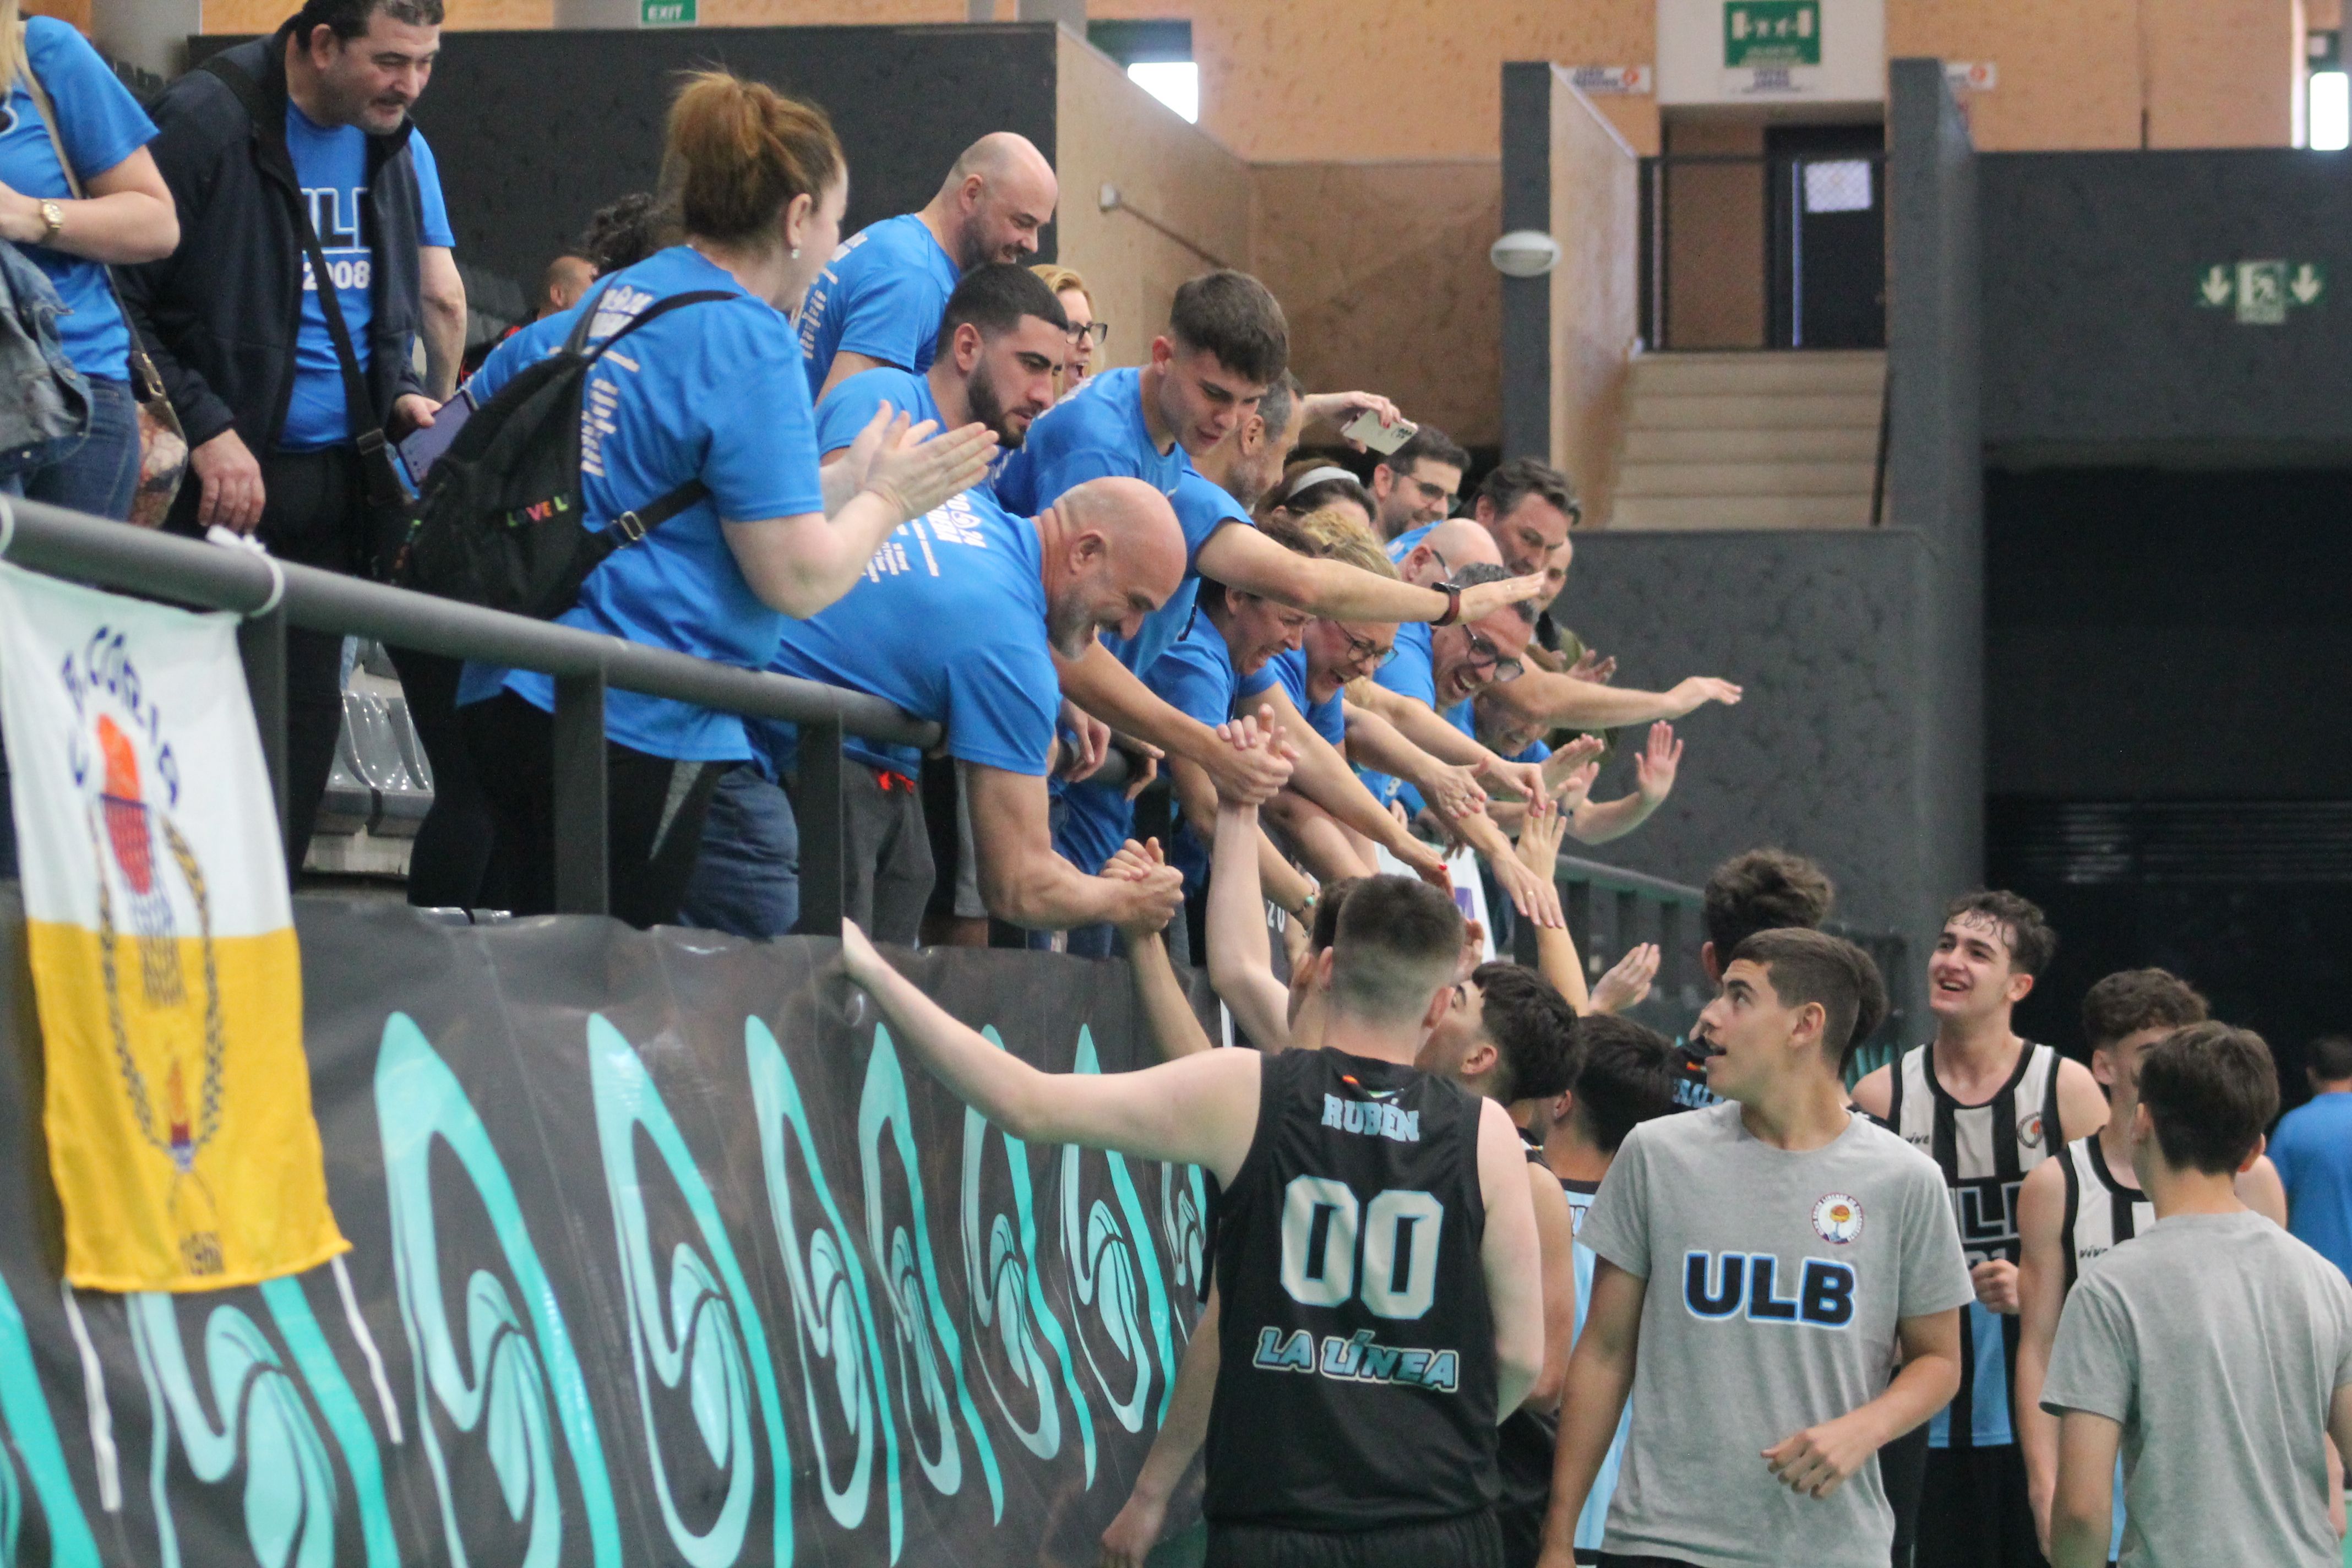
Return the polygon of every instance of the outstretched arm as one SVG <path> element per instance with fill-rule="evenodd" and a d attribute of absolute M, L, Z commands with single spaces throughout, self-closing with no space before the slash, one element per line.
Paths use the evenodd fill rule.
<path fill-rule="evenodd" d="M 1261 1058 L 1255 1051 L 1211 1050 L 1152 1068 L 1113 1074 L 1049 1074 L 997 1047 L 953 1016 L 892 968 L 854 922 L 843 922 L 842 962 L 846 977 L 870 994 L 901 1039 L 952 1092 L 1002 1130 L 1026 1142 L 1076 1144 L 1149 1159 L 1202 1165 L 1229 1184 L 1249 1148 L 1257 1117 Z"/>
<path fill-rule="evenodd" d="M 1169 1409 L 1144 1462 L 1129 1500 L 1102 1537 L 1101 1568 L 1145 1568 L 1146 1559 L 1159 1540 L 1173 1494 L 1205 1440 L 1221 1361 L 1219 1295 L 1213 1285 L 1203 1311 L 1183 1352 Z"/>
<path fill-rule="evenodd" d="M 1557 926 L 1535 924 L 1538 972 L 1552 984 L 1580 1016 L 1592 1011 L 1582 962 L 1564 921 Z M 1515 851 L 1532 876 L 1547 885 L 1555 885 L 1556 860 L 1565 820 L 1564 815 L 1547 799 L 1529 803 Z"/>
<path fill-rule="evenodd" d="M 1278 683 L 1258 697 L 1261 721 L 1269 711 L 1297 759 L 1290 787 L 1328 812 L 1334 819 L 1381 847 L 1434 886 L 1450 888 L 1443 859 L 1417 840 L 1370 795 L 1340 752 L 1312 728 Z"/>
<path fill-rule="evenodd" d="M 1288 991 L 1272 973 L 1257 869 L 1256 846 L 1260 838 L 1255 806 L 1228 806 L 1218 813 L 1206 915 L 1207 958 L 1212 984 L 1233 1013 L 1235 1023 L 1260 1049 L 1271 1052 L 1288 1048 L 1292 1043 L 1287 1018 Z"/>
<path fill-rule="evenodd" d="M 1593 729 L 1616 728 L 1664 719 L 1679 719 L 1709 700 L 1735 704 L 1741 700 L 1742 689 L 1727 681 L 1709 677 L 1690 677 L 1665 692 L 1649 692 L 1604 685 L 1531 668 L 1518 679 L 1488 689 L 1517 727 L 1561 725 Z"/>
<path fill-rule="evenodd" d="M 1610 803 L 1585 802 L 1577 808 L 1570 829 L 1580 841 L 1591 845 L 1608 842 L 1630 833 L 1643 824 L 1664 802 L 1674 786 L 1682 752 L 1682 742 L 1676 740 L 1671 724 L 1662 721 L 1652 727 L 1645 749 L 1635 756 L 1637 792 Z"/>
<path fill-rule="evenodd" d="M 1450 597 L 1440 590 L 1418 586 L 1335 560 L 1311 558 L 1296 553 L 1254 528 L 1220 528 L 1200 549 L 1198 561 L 1201 575 L 1329 619 L 1352 622 L 1435 622 L 1448 611 Z M 1540 597 L 1545 581 L 1539 574 L 1463 589 L 1462 622 L 1479 620 L 1507 604 Z"/>
<path fill-rule="evenodd" d="M 1120 928 L 1126 942 L 1137 994 L 1163 1061 L 1210 1050 L 1212 1044 L 1173 969 L 1160 924 L 1139 919 Z M 1165 868 L 1165 859 L 1157 837 L 1143 845 L 1129 839 L 1102 869 L 1103 877 L 1143 881 Z"/>
<path fill-rule="evenodd" d="M 1584 1331 L 1576 1342 L 1566 1375 L 1549 1503 L 1544 1522 L 1541 1568 L 1572 1568 L 1575 1528 L 1618 1426 L 1633 1379 L 1640 1325 L 1648 1280 L 1627 1272 L 1604 1258 L 1596 1262 Z"/>

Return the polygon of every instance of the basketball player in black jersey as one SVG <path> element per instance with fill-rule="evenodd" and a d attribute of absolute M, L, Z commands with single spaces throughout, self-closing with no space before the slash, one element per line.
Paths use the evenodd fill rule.
<path fill-rule="evenodd" d="M 1450 899 L 1413 879 L 1379 876 L 1352 889 L 1321 964 L 1327 1007 L 1321 1049 L 1273 1055 L 1218 1048 L 1129 1074 L 1046 1074 L 988 1043 L 895 973 L 854 925 L 844 924 L 844 971 L 873 995 L 900 1037 L 961 1099 L 1029 1144 L 1065 1142 L 1202 1167 L 1214 1178 L 1214 1278 L 1222 1303 L 1219 1370 L 1207 1442 L 1208 1563 L 1223 1568 L 1311 1563 L 1341 1568 L 1500 1563 L 1495 1426 L 1536 1381 L 1543 1347 L 1541 1283 L 1525 1155 L 1507 1111 L 1409 1065 L 1450 1004 L 1464 922 Z"/>
<path fill-rule="evenodd" d="M 2057 939 L 2035 904 L 2013 893 L 1989 889 L 1954 900 L 1927 972 L 1937 1037 L 1865 1076 L 1854 1087 L 1853 1102 L 1936 1160 L 1944 1172 L 1978 1297 L 1964 1315 L 1962 1389 L 1950 1406 L 1928 1424 L 1929 1444 L 1915 1557 L 1918 1568 L 2042 1568 L 2009 1400 L 2019 1338 L 2017 1193 L 2027 1174 L 2073 1140 L 2088 1135 L 2106 1120 L 2106 1102 L 2086 1067 L 2016 1035 L 2011 1018 L 2054 953 Z"/>
<path fill-rule="evenodd" d="M 2091 1069 L 2109 1098 L 2110 1116 L 2099 1131 L 2071 1143 L 2028 1176 L 2019 1194 L 2021 1330 L 2013 1405 L 2037 1531 L 2045 1553 L 2049 1551 L 2052 1500 L 2058 1467 L 2059 1422 L 2039 1405 L 2061 1314 L 2073 1286 L 2106 1254 L 2154 1224 L 2154 1206 L 2137 1184 L 2128 1136 L 2137 1105 L 2139 1058 L 2148 1047 L 2176 1030 L 2208 1020 L 2207 1001 L 2184 981 L 2161 968 L 2112 973 L 2090 987 L 2082 1003 L 2083 1033 L 2091 1045 Z M 2233 1183 L 2240 1202 L 2284 1227 L 2286 1217 L 2285 1195 L 2274 1166 L 2259 1154 Z M 2108 1556 L 2120 1552 L 2124 1521 L 2119 1485 Z"/>

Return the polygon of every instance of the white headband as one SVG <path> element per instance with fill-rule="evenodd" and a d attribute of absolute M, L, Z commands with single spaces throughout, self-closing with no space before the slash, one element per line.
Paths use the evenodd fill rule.
<path fill-rule="evenodd" d="M 1360 485 L 1361 481 L 1351 472 L 1339 466 L 1327 464 L 1308 470 L 1293 482 L 1285 492 L 1285 501 L 1290 500 L 1312 486 L 1333 479 L 1343 479 Z"/>

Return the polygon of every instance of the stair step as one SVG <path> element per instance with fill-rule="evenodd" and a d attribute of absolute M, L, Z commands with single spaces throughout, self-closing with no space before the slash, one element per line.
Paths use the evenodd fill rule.
<path fill-rule="evenodd" d="M 1616 489 L 1618 496 L 1867 496 L 1872 489 L 1874 463 L 1866 460 L 1838 462 L 1777 462 L 1773 461 L 1628 463 L 1622 468 Z"/>
<path fill-rule="evenodd" d="M 1631 429 L 1726 430 L 1730 429 L 1850 428 L 1869 431 L 1874 441 L 1881 416 L 1881 399 L 1875 395 L 1843 394 L 1824 395 L 1772 394 L 1753 395 L 1681 395 L 1639 396 L 1633 398 L 1629 423 Z"/>
<path fill-rule="evenodd" d="M 1869 496 L 1622 496 L 1615 501 L 1611 524 L 1613 529 L 1671 530 L 1857 528 L 1869 526 Z"/>
<path fill-rule="evenodd" d="M 1647 395 L 1752 395 L 1770 393 L 1880 394 L 1885 384 L 1885 363 L 1883 350 L 1826 353 L 1801 352 L 1698 354 L 1659 353 L 1638 356 L 1631 363 L 1632 385 L 1637 397 Z"/>
<path fill-rule="evenodd" d="M 1623 464 L 1801 461 L 1875 461 L 1878 434 L 1874 426 L 1815 429 L 1633 429 L 1627 432 L 1623 450 Z"/>

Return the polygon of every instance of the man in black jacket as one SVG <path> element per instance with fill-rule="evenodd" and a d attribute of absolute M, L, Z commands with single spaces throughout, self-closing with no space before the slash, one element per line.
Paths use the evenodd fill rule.
<path fill-rule="evenodd" d="M 151 148 L 179 210 L 184 242 L 173 258 L 122 272 L 127 301 L 188 435 L 196 485 L 184 489 L 167 527 L 196 535 L 215 525 L 258 536 L 278 558 L 342 572 L 362 571 L 371 550 L 360 437 L 380 431 L 394 439 L 432 420 L 435 408 L 410 361 L 420 321 L 421 203 L 407 110 L 425 87 L 438 48 L 442 0 L 311 0 L 272 37 L 236 47 L 168 86 L 152 110 L 160 133 Z M 289 865 L 299 867 L 331 763 L 341 720 L 340 637 L 288 631 L 288 847 Z M 328 278 L 318 279 L 306 255 L 311 230 Z"/>

